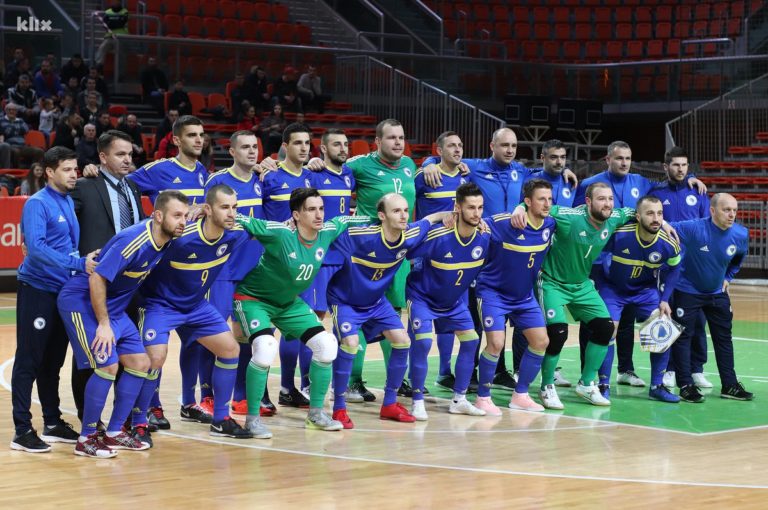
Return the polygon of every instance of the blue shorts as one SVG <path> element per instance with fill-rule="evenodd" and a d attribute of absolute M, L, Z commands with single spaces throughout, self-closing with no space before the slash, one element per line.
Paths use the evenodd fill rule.
<path fill-rule="evenodd" d="M 371 343 L 381 340 L 383 331 L 391 330 L 404 329 L 400 316 L 386 298 L 381 300 L 371 307 L 363 308 L 340 304 L 331 306 L 335 332 L 339 339 L 356 334 L 358 330 L 362 329 L 366 342 Z"/>
<path fill-rule="evenodd" d="M 420 301 L 415 301 L 408 299 L 407 306 L 409 313 L 409 326 L 415 335 L 431 335 L 434 327 L 434 331 L 439 334 L 446 333 L 453 333 L 457 331 L 474 331 L 474 327 L 473 320 L 465 299 L 461 299 L 454 307 L 446 310 L 436 310 L 425 303 Z"/>
<path fill-rule="evenodd" d="M 326 312 L 329 308 L 327 300 L 327 287 L 331 277 L 334 273 L 340 269 L 340 266 L 321 266 L 310 287 L 299 296 L 309 305 L 312 310 L 317 311 Z"/>
<path fill-rule="evenodd" d="M 237 284 L 235 281 L 218 279 L 213 282 L 209 290 L 208 300 L 225 320 L 233 317 L 233 299 L 235 288 Z"/>
<path fill-rule="evenodd" d="M 635 318 L 640 321 L 647 319 L 659 305 L 660 301 L 660 294 L 656 288 L 647 288 L 633 294 L 625 294 L 618 291 L 615 286 L 604 281 L 599 289 L 599 293 L 605 304 L 613 321 L 617 322 L 619 321 L 623 310 L 626 305 L 634 305 L 636 310 Z"/>
<path fill-rule="evenodd" d="M 542 311 L 532 292 L 527 300 L 513 302 L 504 302 L 498 299 L 484 298 L 478 295 L 478 309 L 483 325 L 484 331 L 505 331 L 507 318 L 513 326 L 521 331 L 532 328 L 545 327 L 546 325 Z"/>
<path fill-rule="evenodd" d="M 140 334 L 145 346 L 162 345 L 168 344 L 170 331 L 175 330 L 184 343 L 189 343 L 195 341 L 199 338 L 216 335 L 230 331 L 229 326 L 220 313 L 207 301 L 201 301 L 194 309 L 182 312 L 168 306 L 160 305 L 154 302 L 149 302 L 139 309 L 139 320 L 141 328 Z"/>
<path fill-rule="evenodd" d="M 79 310 L 67 310 L 59 305 L 59 312 L 62 318 L 73 352 L 78 369 L 99 368 L 118 363 L 118 356 L 132 354 L 146 354 L 144 346 L 136 326 L 124 312 L 110 319 L 111 327 L 116 340 L 116 347 L 113 347 L 111 355 L 101 354 L 95 354 L 90 346 L 95 337 L 98 324 L 90 303 Z"/>

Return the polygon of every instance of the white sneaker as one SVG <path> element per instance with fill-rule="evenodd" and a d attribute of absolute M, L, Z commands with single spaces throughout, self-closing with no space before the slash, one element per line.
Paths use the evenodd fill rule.
<path fill-rule="evenodd" d="M 252 433 L 254 438 L 261 439 L 268 439 L 272 438 L 273 434 L 261 421 L 259 416 L 254 416 L 248 415 L 246 419 L 245 427 L 248 431 Z"/>
<path fill-rule="evenodd" d="M 471 402 L 465 398 L 457 401 L 453 400 L 449 406 L 449 414 L 460 414 L 472 416 L 485 416 L 487 412 L 474 406 Z"/>
<path fill-rule="evenodd" d="M 674 371 L 666 371 L 663 375 L 663 385 L 668 388 L 676 388 L 676 376 Z"/>
<path fill-rule="evenodd" d="M 643 387 L 647 384 L 634 372 L 630 371 L 618 373 L 617 381 L 619 385 L 629 385 L 633 387 Z"/>
<path fill-rule="evenodd" d="M 513 380 L 514 378 L 515 383 L 517 383 L 519 378 L 519 371 L 515 371 L 512 376 Z"/>
<path fill-rule="evenodd" d="M 713 384 L 709 381 L 708 381 L 703 373 L 692 373 L 692 378 L 696 387 L 704 389 L 713 388 Z"/>
<path fill-rule="evenodd" d="M 425 408 L 424 400 L 414 400 L 413 403 L 411 413 L 414 418 L 418 421 L 428 421 L 428 415 Z"/>
<path fill-rule="evenodd" d="M 542 412 L 546 408 L 532 400 L 528 393 L 522 393 L 514 392 L 508 405 L 509 408 L 519 410 L 534 412 Z"/>
<path fill-rule="evenodd" d="M 598 387 L 593 381 L 589 385 L 585 385 L 579 382 L 576 387 L 576 393 L 593 405 L 600 406 L 610 406 L 612 402 L 602 396 Z"/>
<path fill-rule="evenodd" d="M 565 378 L 562 374 L 560 368 L 557 368 L 554 375 L 554 385 L 558 387 L 571 387 L 572 383 Z"/>
<path fill-rule="evenodd" d="M 554 384 L 549 384 L 544 387 L 544 389 L 540 390 L 540 397 L 542 404 L 546 409 L 559 410 L 563 410 L 564 406 L 560 400 L 558 395 Z"/>

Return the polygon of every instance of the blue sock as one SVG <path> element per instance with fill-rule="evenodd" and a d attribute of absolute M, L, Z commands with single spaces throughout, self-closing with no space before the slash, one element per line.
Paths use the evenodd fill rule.
<path fill-rule="evenodd" d="M 421 334 L 412 339 L 410 350 L 410 380 L 413 390 L 413 401 L 424 400 L 423 390 L 428 370 L 428 355 L 432 346 L 432 338 L 431 334 Z"/>
<path fill-rule="evenodd" d="M 339 346 L 338 354 L 333 363 L 333 379 L 334 399 L 333 410 L 346 409 L 346 402 L 344 394 L 348 390 L 349 381 L 356 353 L 354 354 L 344 349 L 352 349 L 345 346 Z"/>
<path fill-rule="evenodd" d="M 663 376 L 670 358 L 670 349 L 662 353 L 650 353 L 651 371 L 651 386 L 657 386 L 663 384 Z"/>
<path fill-rule="evenodd" d="M 610 380 L 615 353 L 615 339 L 612 339 L 608 346 L 608 350 L 606 354 L 605 358 L 598 372 L 599 382 L 601 384 L 610 384 Z"/>
<path fill-rule="evenodd" d="M 299 352 L 299 366 L 301 378 L 300 383 L 302 390 L 310 385 L 309 372 L 312 360 L 312 350 L 303 343 L 299 342 L 301 344 Z"/>
<path fill-rule="evenodd" d="M 384 398 L 383 403 L 384 406 L 394 404 L 397 399 L 397 392 L 401 385 L 407 369 L 408 355 L 410 345 L 392 345 L 392 349 L 387 369 L 387 373 Z"/>
<path fill-rule="evenodd" d="M 238 362 L 239 358 L 225 358 L 217 357 L 213 369 L 212 380 L 214 399 L 214 412 L 213 421 L 218 422 L 229 416 L 229 408 L 236 378 Z"/>
<path fill-rule="evenodd" d="M 201 399 L 208 397 L 213 397 L 212 384 L 212 374 L 215 361 L 215 355 L 207 349 L 204 348 L 199 351 L 199 371 L 200 393 Z"/>
<path fill-rule="evenodd" d="M 544 356 L 544 352 L 538 352 L 534 351 L 529 347 L 523 354 L 520 365 L 518 379 L 515 390 L 518 393 L 527 393 L 529 387 L 540 371 Z"/>
<path fill-rule="evenodd" d="M 97 425 L 100 419 L 110 389 L 116 377 L 96 368 L 87 382 L 84 395 L 84 406 L 81 436 L 87 436 L 93 434 L 96 430 Z"/>
<path fill-rule="evenodd" d="M 437 334 L 436 339 L 439 355 L 439 375 L 451 375 L 451 359 L 454 342 L 454 334 Z"/>
<path fill-rule="evenodd" d="M 107 429 L 108 432 L 119 432 L 128 416 L 131 412 L 146 379 L 147 373 L 126 368 L 117 383 L 115 390 L 115 397 L 113 411 Z"/>
<path fill-rule="evenodd" d="M 240 353 L 236 378 L 233 396 L 233 401 L 240 401 L 246 399 L 246 375 L 248 364 L 252 356 L 252 350 L 250 344 L 246 343 L 240 343 Z"/>
<path fill-rule="evenodd" d="M 159 395 L 159 389 L 161 381 L 162 375 L 162 369 L 158 369 L 158 373 L 154 387 L 153 393 L 150 400 L 149 407 L 158 408 L 162 406 Z"/>
<path fill-rule="evenodd" d="M 478 365 L 479 369 L 478 380 L 479 378 L 478 395 L 480 397 L 489 397 L 492 382 L 498 362 L 499 357 L 491 354 L 484 350 L 480 356 Z"/>
<path fill-rule="evenodd" d="M 179 362 L 181 374 L 182 400 L 182 405 L 187 405 L 196 404 L 196 388 L 198 380 L 200 353 L 200 349 L 203 349 L 202 345 L 195 341 L 190 343 L 187 342 L 182 339 Z"/>
<path fill-rule="evenodd" d="M 466 394 L 472 374 L 474 371 L 474 358 L 479 340 L 476 338 L 471 340 L 460 340 L 460 345 L 455 367 L 455 374 L 454 393 Z"/>
<path fill-rule="evenodd" d="M 281 387 L 290 390 L 295 388 L 294 377 L 300 348 L 303 344 L 299 341 L 295 339 L 288 339 L 282 338 L 279 345 L 279 351 L 281 378 Z"/>
<path fill-rule="evenodd" d="M 147 415 L 148 409 L 153 398 L 156 394 L 158 388 L 160 369 L 150 369 L 143 383 L 136 400 L 132 415 L 132 426 L 147 425 Z"/>

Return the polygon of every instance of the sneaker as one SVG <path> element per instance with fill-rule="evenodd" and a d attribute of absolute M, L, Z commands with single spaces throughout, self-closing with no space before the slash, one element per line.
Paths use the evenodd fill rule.
<path fill-rule="evenodd" d="M 281 390 L 279 394 L 278 404 L 284 406 L 299 408 L 309 408 L 310 401 L 296 388 L 292 388 L 289 392 L 285 393 Z"/>
<path fill-rule="evenodd" d="M 514 371 L 512 375 L 512 377 L 516 384 L 519 380 L 519 371 Z"/>
<path fill-rule="evenodd" d="M 48 443 L 57 443 L 55 442 L 73 444 L 78 441 L 79 435 L 68 422 L 60 421 L 57 425 L 51 426 L 45 426 L 43 432 L 40 437 L 42 440 Z"/>
<path fill-rule="evenodd" d="M 610 400 L 610 385 L 608 384 L 598 384 L 598 388 L 600 392 L 604 399 L 609 400 Z"/>
<path fill-rule="evenodd" d="M 389 420 L 407 423 L 412 423 L 416 421 L 416 418 L 408 412 L 408 410 L 403 406 L 397 402 L 389 405 L 382 405 L 380 412 L 380 419 L 385 420 Z"/>
<path fill-rule="evenodd" d="M 151 445 L 143 442 L 125 432 L 121 432 L 114 436 L 110 436 L 106 433 L 100 438 L 103 445 L 113 450 L 123 450 L 142 451 L 150 448 Z"/>
<path fill-rule="evenodd" d="M 490 397 L 483 397 L 477 396 L 475 403 L 475 407 L 485 412 L 489 416 L 501 416 L 502 414 L 501 410 L 494 404 Z"/>
<path fill-rule="evenodd" d="M 275 405 L 271 401 L 268 395 L 265 394 L 261 401 L 260 406 L 260 416 L 264 417 L 268 417 L 277 414 L 277 409 Z"/>
<path fill-rule="evenodd" d="M 376 396 L 365 387 L 364 384 L 365 381 L 356 382 L 350 383 L 347 394 L 347 402 L 372 402 L 376 400 Z M 357 398 L 362 397 L 362 400 L 350 400 L 350 397 Z"/>
<path fill-rule="evenodd" d="M 181 421 L 204 423 L 202 424 L 210 424 L 212 421 L 212 415 L 208 413 L 197 404 L 190 404 L 192 405 L 182 406 L 180 412 Z"/>
<path fill-rule="evenodd" d="M 344 429 L 354 429 L 354 424 L 347 412 L 346 409 L 339 409 L 334 411 L 333 412 L 332 419 L 341 423 L 342 423 Z"/>
<path fill-rule="evenodd" d="M 254 438 L 259 439 L 269 439 L 273 437 L 272 433 L 261 421 L 259 416 L 251 416 L 246 419 L 245 427 L 249 433 L 250 432 Z"/>
<path fill-rule="evenodd" d="M 555 371 L 554 378 L 554 385 L 558 387 L 572 387 L 572 383 L 563 376 L 561 371 L 561 367 L 557 367 Z"/>
<path fill-rule="evenodd" d="M 344 427 L 341 422 L 331 418 L 327 413 L 320 409 L 312 409 L 308 414 L 305 423 L 306 428 L 327 431 L 341 431 Z"/>
<path fill-rule="evenodd" d="M 170 423 L 165 416 L 162 407 L 151 407 L 147 414 L 148 424 L 150 428 L 155 427 L 160 430 L 169 430 L 171 427 Z"/>
<path fill-rule="evenodd" d="M 308 400 L 310 399 L 310 386 L 308 385 L 303 387 L 299 390 L 302 395 Z"/>
<path fill-rule="evenodd" d="M 74 454 L 80 456 L 98 458 L 111 458 L 116 456 L 118 452 L 110 448 L 103 444 L 100 432 L 96 432 L 86 437 L 85 441 L 78 440 L 74 449 Z"/>
<path fill-rule="evenodd" d="M 682 387 L 679 393 L 680 399 L 686 402 L 693 403 L 700 403 L 704 402 L 705 398 L 693 384 L 689 384 Z"/>
<path fill-rule="evenodd" d="M 23 435 L 15 435 L 10 444 L 10 449 L 32 453 L 45 453 L 51 451 L 51 446 L 39 437 L 34 429 L 31 429 Z"/>
<path fill-rule="evenodd" d="M 207 414 L 214 415 L 214 397 L 204 397 L 201 401 L 199 405 Z"/>
<path fill-rule="evenodd" d="M 239 425 L 238 423 L 229 416 L 227 416 L 222 420 L 210 423 L 210 428 L 209 435 L 217 437 L 228 437 L 238 439 L 249 439 L 254 437 L 252 433 Z"/>
<path fill-rule="evenodd" d="M 673 371 L 666 371 L 663 375 L 663 385 L 668 388 L 672 388 L 676 387 L 676 379 L 675 372 Z"/>
<path fill-rule="evenodd" d="M 652 386 L 649 390 L 649 399 L 669 403 L 679 403 L 680 397 L 670 392 L 670 390 L 663 385 L 656 386 Z"/>
<path fill-rule="evenodd" d="M 454 386 L 455 382 L 455 376 L 451 373 L 444 375 L 439 375 L 436 380 L 435 385 L 451 391 L 453 391 Z"/>
<path fill-rule="evenodd" d="M 132 428 L 130 434 L 133 438 L 143 443 L 147 444 L 151 449 L 153 446 L 153 442 L 149 428 L 147 425 L 139 425 Z"/>
<path fill-rule="evenodd" d="M 457 401 L 453 399 L 449 405 L 448 413 L 453 414 L 459 414 L 473 416 L 486 416 L 486 411 L 478 408 L 465 398 L 464 399 Z"/>
<path fill-rule="evenodd" d="M 247 415 L 247 399 L 237 401 L 231 401 L 231 413 L 239 415 Z"/>
<path fill-rule="evenodd" d="M 646 384 L 635 372 L 631 371 L 627 371 L 625 372 L 620 372 L 617 377 L 617 381 L 619 385 L 628 385 L 634 387 L 644 387 Z"/>
<path fill-rule="evenodd" d="M 412 398 L 413 390 L 408 380 L 404 379 L 401 384 L 398 390 L 397 395 L 409 398 Z"/>
<path fill-rule="evenodd" d="M 532 400 L 528 393 L 522 393 L 514 392 L 508 405 L 510 409 L 534 412 L 540 412 L 544 411 L 544 407 Z"/>
<path fill-rule="evenodd" d="M 503 390 L 512 391 L 516 388 L 516 383 L 511 374 L 507 371 L 503 371 L 495 374 L 491 386 L 493 388 Z"/>
<path fill-rule="evenodd" d="M 694 383 L 698 388 L 702 389 L 706 389 L 713 388 L 713 384 L 707 379 L 703 373 L 692 373 L 692 378 Z"/>
<path fill-rule="evenodd" d="M 564 406 L 560 400 L 558 395 L 554 384 L 549 384 L 540 390 L 540 394 L 539 394 L 542 404 L 546 409 L 557 410 L 563 410 Z"/>
<path fill-rule="evenodd" d="M 721 393 L 721 398 L 731 399 L 745 401 L 752 400 L 754 396 L 753 393 L 746 391 L 742 383 L 738 382 L 734 385 L 722 388 Z"/>
<path fill-rule="evenodd" d="M 467 390 L 467 394 L 476 394 L 478 390 L 479 384 L 478 376 L 477 375 L 476 371 L 473 371 L 473 372 L 470 379 L 469 385 Z"/>
<path fill-rule="evenodd" d="M 412 405 L 411 414 L 417 421 L 428 421 L 428 415 L 426 411 L 425 406 L 424 400 L 415 400 Z"/>
<path fill-rule="evenodd" d="M 576 387 L 576 394 L 583 398 L 593 405 L 600 406 L 610 406 L 610 400 L 604 398 L 601 394 L 597 386 L 591 381 L 589 385 L 585 385 L 580 381 Z"/>

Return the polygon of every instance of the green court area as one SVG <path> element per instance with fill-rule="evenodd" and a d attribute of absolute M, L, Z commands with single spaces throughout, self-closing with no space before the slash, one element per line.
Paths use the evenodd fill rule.
<path fill-rule="evenodd" d="M 8 325 L 15 324 L 15 320 L 16 320 L 15 316 L 16 312 L 14 307 L 11 309 L 0 309 L 0 325 Z"/>

